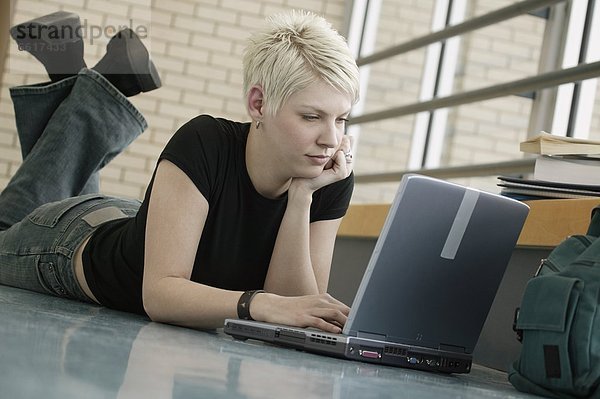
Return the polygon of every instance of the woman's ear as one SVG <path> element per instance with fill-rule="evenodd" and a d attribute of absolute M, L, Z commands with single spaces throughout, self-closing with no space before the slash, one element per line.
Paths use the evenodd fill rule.
<path fill-rule="evenodd" d="M 247 106 L 250 117 L 255 121 L 262 121 L 263 117 L 263 88 L 259 85 L 255 85 L 250 88 L 248 93 L 247 100 Z"/>

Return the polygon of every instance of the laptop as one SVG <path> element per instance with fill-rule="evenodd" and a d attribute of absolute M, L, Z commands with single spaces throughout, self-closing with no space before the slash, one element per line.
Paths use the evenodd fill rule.
<path fill-rule="evenodd" d="M 225 320 L 224 332 L 238 339 L 254 339 L 315 353 L 372 363 L 448 373 L 469 373 L 471 368 L 472 354 L 529 210 L 527 205 L 512 199 L 425 176 L 409 174 L 403 177 L 352 304 L 350 314 L 341 334 L 332 334 L 318 330 L 234 319 Z"/>

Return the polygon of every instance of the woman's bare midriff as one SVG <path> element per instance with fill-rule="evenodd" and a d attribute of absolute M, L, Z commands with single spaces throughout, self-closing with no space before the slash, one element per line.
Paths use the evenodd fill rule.
<path fill-rule="evenodd" d="M 91 237 L 87 237 L 84 241 L 75 252 L 73 261 L 75 277 L 79 285 L 85 294 L 93 301 L 98 304 L 100 304 L 91 291 L 85 279 L 83 267 L 82 254 L 85 247 Z"/>

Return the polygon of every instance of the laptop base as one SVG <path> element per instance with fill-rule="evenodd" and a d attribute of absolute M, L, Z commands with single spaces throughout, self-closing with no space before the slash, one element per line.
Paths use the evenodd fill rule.
<path fill-rule="evenodd" d="M 371 339 L 367 339 L 337 334 L 333 334 L 311 329 L 304 329 L 243 320 L 227 319 L 223 331 L 238 340 L 255 339 L 261 341 L 324 355 L 369 363 L 444 373 L 470 373 L 473 358 L 468 354 L 456 353 Z"/>

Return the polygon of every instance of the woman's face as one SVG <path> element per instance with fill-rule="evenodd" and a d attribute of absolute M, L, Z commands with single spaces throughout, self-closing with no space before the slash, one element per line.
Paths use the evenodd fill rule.
<path fill-rule="evenodd" d="M 330 158 L 336 151 L 344 133 L 346 121 L 350 112 L 352 104 L 351 96 L 338 90 L 321 80 L 317 80 L 308 87 L 291 95 L 275 116 L 265 116 L 260 134 L 266 134 L 269 144 L 269 148 L 281 166 L 281 172 L 285 173 L 288 178 L 297 177 L 303 177 L 308 178 L 320 175 Z"/>

